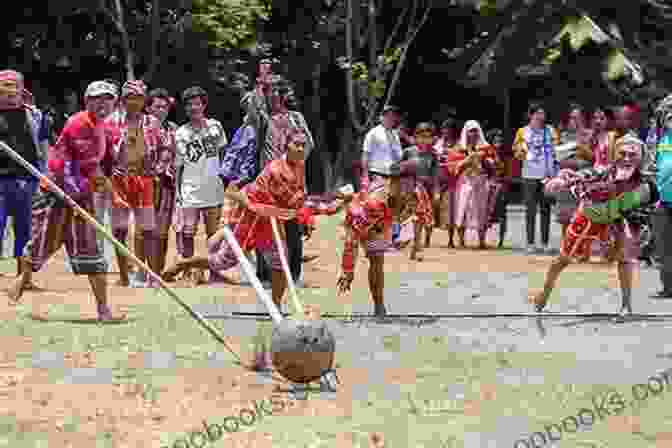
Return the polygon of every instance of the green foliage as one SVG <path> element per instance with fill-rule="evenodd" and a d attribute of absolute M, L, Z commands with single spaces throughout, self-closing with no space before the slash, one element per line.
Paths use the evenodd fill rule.
<path fill-rule="evenodd" d="M 481 16 L 488 17 L 495 17 L 498 11 L 497 4 L 497 0 L 480 0 L 477 7 Z"/>
<path fill-rule="evenodd" d="M 272 3 L 268 0 L 193 0 L 193 26 L 195 31 L 203 33 L 207 36 L 209 44 L 219 48 L 239 48 L 253 41 L 256 36 L 256 28 L 260 21 L 269 20 Z"/>
<path fill-rule="evenodd" d="M 377 79 L 369 83 L 368 87 L 368 91 L 369 95 L 373 97 L 378 99 L 382 98 L 385 94 L 386 88 L 386 84 L 385 80 L 381 79 Z"/>

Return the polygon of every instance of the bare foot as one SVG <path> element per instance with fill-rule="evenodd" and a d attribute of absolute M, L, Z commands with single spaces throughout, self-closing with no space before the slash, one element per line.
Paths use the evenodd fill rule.
<path fill-rule="evenodd" d="M 38 286 L 34 283 L 31 281 L 30 281 L 26 283 L 23 288 L 24 291 L 33 291 L 37 292 L 41 291 L 45 291 L 45 289 Z"/>
<path fill-rule="evenodd" d="M 410 256 L 410 260 L 416 261 L 420 262 L 423 261 L 423 257 L 420 252 L 419 250 L 413 249 L 411 252 Z"/>
<path fill-rule="evenodd" d="M 207 283 L 205 278 L 205 274 L 204 271 L 200 270 L 195 270 L 191 278 L 191 282 L 192 286 L 199 286 Z"/>
<path fill-rule="evenodd" d="M 17 278 L 13 284 L 8 288 L 7 293 L 9 300 L 10 305 L 16 305 L 20 302 L 24 289 L 24 281 L 22 277 Z"/>
<path fill-rule="evenodd" d="M 548 294 L 542 290 L 536 293 L 532 294 L 528 297 L 528 302 L 534 305 L 536 312 L 541 312 L 546 307 L 548 299 Z"/>
<path fill-rule="evenodd" d="M 100 322 L 121 322 L 127 320 L 127 314 L 124 313 L 120 314 L 113 314 L 110 312 L 109 314 L 99 315 L 98 320 Z"/>
<path fill-rule="evenodd" d="M 162 279 L 167 282 L 171 282 L 175 281 L 176 278 L 182 271 L 181 267 L 177 264 L 173 266 L 164 271 L 161 275 Z"/>

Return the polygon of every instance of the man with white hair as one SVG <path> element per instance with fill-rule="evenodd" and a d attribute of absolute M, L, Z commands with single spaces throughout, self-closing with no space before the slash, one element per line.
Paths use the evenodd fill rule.
<path fill-rule="evenodd" d="M 75 275 L 87 275 L 97 303 L 98 319 L 102 321 L 116 321 L 125 319 L 125 315 L 114 316 L 107 305 L 107 263 L 97 237 L 97 231 L 46 185 L 41 185 L 43 193 L 36 197 L 32 205 L 32 239 L 25 247 L 22 259 L 22 274 L 8 290 L 10 301 L 15 304 L 20 300 L 26 285 L 30 284 L 33 272 L 38 272 L 53 255 L 65 244 L 72 270 Z M 105 119 L 112 111 L 119 92 L 115 85 L 102 81 L 95 81 L 88 86 L 85 95 L 86 109 L 69 118 L 56 144 L 49 154 L 48 175 L 58 185 L 82 208 L 91 214 L 95 214 L 94 195 L 111 191 L 111 182 L 102 169 L 102 163 L 109 151 L 112 142 L 106 130 Z"/>

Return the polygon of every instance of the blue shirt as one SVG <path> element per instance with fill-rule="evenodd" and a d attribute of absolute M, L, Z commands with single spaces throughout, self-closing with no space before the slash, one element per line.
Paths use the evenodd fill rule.
<path fill-rule="evenodd" d="M 672 130 L 669 129 L 665 131 L 662 137 L 658 142 L 656 149 L 656 185 L 659 192 L 660 198 L 663 203 L 672 203 Z"/>

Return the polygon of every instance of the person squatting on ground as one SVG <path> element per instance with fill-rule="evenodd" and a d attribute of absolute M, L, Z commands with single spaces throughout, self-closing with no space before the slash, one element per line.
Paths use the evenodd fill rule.
<path fill-rule="evenodd" d="M 182 237 L 181 257 L 187 259 L 193 257 L 195 252 L 195 237 L 201 218 L 205 223 L 207 239 L 217 232 L 220 221 L 225 189 L 221 179 L 218 175 L 227 139 L 223 126 L 218 120 L 207 118 L 206 113 L 208 102 L 208 94 L 200 87 L 190 87 L 183 92 L 182 98 L 189 121 L 176 130 L 176 145 L 177 149 L 175 163 L 177 174 L 177 201 L 182 221 L 176 230 L 180 232 Z M 197 271 L 196 283 L 202 282 L 201 271 Z M 214 281 L 215 276 L 211 275 Z"/>
<path fill-rule="evenodd" d="M 155 180 L 158 176 L 158 163 L 160 155 L 164 150 L 159 121 L 153 116 L 143 113 L 147 90 L 145 84 L 140 80 L 126 82 L 122 88 L 121 108 L 106 120 L 118 134 L 113 152 L 112 197 L 111 217 L 113 236 L 122 243 L 126 245 L 131 213 L 143 237 L 136 237 L 135 254 L 141 261 L 146 262 L 154 272 L 159 272 L 160 241 L 157 226 L 155 208 Z M 129 286 L 129 262 L 126 256 L 117 250 L 117 257 L 120 274 L 119 286 Z M 154 280 L 150 279 L 148 283 L 150 287 L 156 286 Z"/>
<path fill-rule="evenodd" d="M 543 291 L 531 296 L 537 311 L 542 311 L 545 307 L 559 275 L 571 262 L 572 258 L 582 256 L 590 247 L 594 240 L 608 241 L 618 263 L 618 274 L 622 297 L 621 315 L 632 313 L 631 294 L 634 271 L 639 264 L 638 255 L 639 247 L 626 238 L 626 234 L 635 230 L 630 228 L 634 226 L 624 221 L 628 211 L 656 201 L 656 192 L 654 183 L 641 183 L 640 164 L 644 143 L 633 135 L 625 135 L 617 140 L 613 160 L 608 166 L 606 171 L 590 169 L 577 172 L 563 169 L 557 177 L 546 182 L 546 190 L 552 194 L 569 189 L 580 203 L 561 243 L 561 253 L 552 263 L 545 280 Z"/>
<path fill-rule="evenodd" d="M 154 189 L 154 204 L 156 221 L 159 237 L 159 245 L 157 254 L 156 273 L 162 272 L 165 267 L 168 248 L 169 235 L 172 223 L 176 200 L 175 175 L 175 158 L 176 152 L 175 135 L 178 125 L 166 118 L 175 104 L 175 99 L 169 95 L 167 90 L 161 88 L 151 90 L 148 95 L 146 108 L 147 112 L 159 121 L 161 130 L 160 134 L 162 151 L 158 155 L 158 159 Z M 136 242 L 144 236 L 142 232 L 136 231 Z M 143 244 L 136 244 L 136 249 Z"/>
<path fill-rule="evenodd" d="M 392 227 L 394 220 L 394 211 L 400 209 L 397 205 L 400 195 L 400 184 L 401 166 L 399 162 L 389 167 L 389 177 L 377 176 L 367 183 L 368 190 L 357 193 L 353 198 L 347 209 L 345 221 L 345 239 L 342 258 L 341 272 L 337 284 L 339 294 L 343 294 L 351 290 L 360 247 L 364 249 L 365 254 L 369 261 L 368 279 L 370 296 L 374 304 L 374 312 L 377 317 L 384 317 L 387 313 L 384 301 L 384 255 L 392 246 Z"/>
<path fill-rule="evenodd" d="M 430 246 L 432 230 L 434 223 L 433 204 L 438 203 L 440 192 L 438 173 L 438 164 L 433 149 L 435 127 L 429 123 L 421 123 L 416 126 L 414 137 L 415 145 L 405 148 L 401 160 L 402 171 L 401 186 L 401 197 L 402 207 L 400 222 L 410 221 L 409 225 L 413 226 L 414 239 L 410 254 L 410 260 L 422 261 L 423 242 L 422 237 L 425 232 L 426 238 L 423 244 Z"/>
<path fill-rule="evenodd" d="M 495 168 L 494 149 L 486 140 L 480 124 L 474 120 L 470 120 L 464 126 L 462 130 L 459 143 L 462 160 L 457 163 L 457 172 L 460 177 L 458 183 L 458 198 L 456 222 L 458 231 L 459 245 L 465 247 L 465 236 L 466 230 L 476 231 L 479 239 L 479 249 L 486 249 L 486 235 L 489 220 L 488 211 L 489 184 Z"/>
<path fill-rule="evenodd" d="M 543 181 L 557 175 L 559 168 L 554 148 L 559 144 L 559 135 L 554 128 L 546 124 L 546 116 L 544 107 L 538 103 L 531 103 L 528 109 L 529 125 L 519 129 L 516 133 L 513 145 L 514 157 L 522 162 L 522 172 L 523 188 L 526 212 L 527 253 L 532 254 L 539 251 L 535 244 L 535 232 L 537 209 L 540 213 L 542 252 L 551 253 L 552 249 L 549 245 L 550 239 L 550 224 L 552 200 L 544 194 L 544 186 Z"/>
<path fill-rule="evenodd" d="M 299 130 L 293 130 L 288 134 L 286 155 L 279 159 L 271 161 L 254 182 L 247 185 L 239 192 L 229 190 L 226 194 L 239 202 L 238 215 L 233 233 L 244 253 L 255 249 L 260 250 L 272 270 L 272 299 L 276 306 L 281 309 L 287 281 L 281 264 L 280 249 L 276 243 L 272 230 L 271 217 L 276 217 L 281 223 L 295 219 L 309 228 L 308 238 L 314 227 L 314 214 L 332 215 L 338 212 L 342 205 L 343 195 L 330 195 L 306 197 L 305 190 L 304 156 L 303 152 L 306 144 L 306 136 Z M 208 256 L 182 260 L 164 272 L 162 277 L 167 281 L 172 281 L 180 272 L 190 269 L 209 269 L 215 272 L 225 271 L 237 265 L 239 261 L 235 253 L 224 238 L 224 230 L 221 229 L 208 240 Z M 270 331 L 260 330 L 257 340 L 255 363 L 261 371 L 270 366 Z M 278 228 L 286 255 L 286 233 L 284 225 L 279 225 Z"/>
<path fill-rule="evenodd" d="M 0 74 L 0 139 L 40 171 L 45 172 L 47 159 L 49 131 L 46 118 L 37 108 L 26 103 L 26 93 L 23 74 L 12 70 L 2 70 Z M 0 151 L 0 235 L 4 236 L 9 215 L 13 217 L 13 224 L 15 240 L 14 256 L 17 260 L 17 275 L 21 275 L 22 264 L 20 260 L 24 248 L 31 236 L 31 215 L 33 195 L 37 192 L 39 181 L 29 172 L 2 151 Z"/>
<path fill-rule="evenodd" d="M 248 113 L 243 118 L 242 126 L 236 130 L 229 144 L 227 145 L 219 173 L 227 191 L 232 192 L 238 192 L 248 184 L 254 181 L 257 174 L 257 148 L 254 128 Z M 237 201 L 225 196 L 220 224 L 220 228 L 227 225 L 232 227 L 236 224 L 233 219 L 237 217 Z M 223 273 L 217 273 L 217 281 L 231 283 L 231 279 Z M 242 101 L 240 106 L 245 110 L 246 106 Z M 252 253 L 245 255 L 250 258 Z"/>
<path fill-rule="evenodd" d="M 43 194 L 36 196 L 33 203 L 31 240 L 24 249 L 22 274 L 10 288 L 8 294 L 11 301 L 15 303 L 19 301 L 25 288 L 31 281 L 32 273 L 40 271 L 50 257 L 65 245 L 73 273 L 77 275 L 87 275 L 97 303 L 98 318 L 102 321 L 123 320 L 125 316 L 113 316 L 107 304 L 107 264 L 97 238 L 97 231 L 54 193 L 42 184 Z M 49 153 L 48 176 L 87 212 L 94 214 L 94 193 L 112 189 L 111 180 L 103 175 L 101 164 L 112 143 L 106 134 L 104 120 L 112 111 L 119 92 L 115 85 L 102 81 L 96 81 L 89 85 L 85 93 L 86 109 L 69 118 L 56 144 Z"/>
<path fill-rule="evenodd" d="M 454 235 L 456 227 L 457 189 L 458 176 L 457 176 L 454 162 L 451 162 L 451 154 L 455 154 L 459 152 L 458 142 L 460 129 L 457 120 L 450 118 L 442 122 L 439 140 L 435 144 L 434 149 L 439 167 L 438 175 L 441 194 L 438 205 L 435 203 L 434 214 L 437 227 L 448 231 L 449 237 L 448 248 L 454 248 Z"/>

